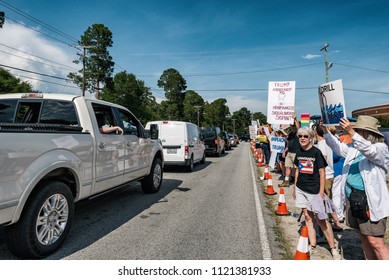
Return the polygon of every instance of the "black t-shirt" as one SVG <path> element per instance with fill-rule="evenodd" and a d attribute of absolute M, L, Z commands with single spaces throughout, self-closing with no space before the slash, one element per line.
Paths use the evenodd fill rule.
<path fill-rule="evenodd" d="M 320 190 L 320 179 L 319 168 L 326 168 L 327 164 L 320 150 L 314 146 L 305 152 L 301 147 L 296 154 L 294 163 L 298 168 L 299 174 L 298 176 L 297 187 L 304 191 L 308 193 L 314 194 L 318 194 Z"/>
<path fill-rule="evenodd" d="M 293 153 L 297 153 L 297 152 L 300 148 L 300 146 L 299 141 L 297 136 L 297 132 L 290 132 L 288 135 L 287 139 L 288 143 L 288 152 Z"/>

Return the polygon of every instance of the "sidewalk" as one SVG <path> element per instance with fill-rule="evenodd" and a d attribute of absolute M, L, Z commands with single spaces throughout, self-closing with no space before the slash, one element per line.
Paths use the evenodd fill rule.
<path fill-rule="evenodd" d="M 300 236 L 300 229 L 303 224 L 304 226 L 304 216 L 301 217 L 300 222 L 298 220 L 302 209 L 295 207 L 295 201 L 292 196 L 294 185 L 284 188 L 285 198 L 287 209 L 290 215 L 286 216 L 277 216 L 274 212 L 278 209 L 279 189 L 278 185 L 283 181 L 278 179 L 282 176 L 281 175 L 272 171 L 269 166 L 269 172 L 272 176 L 273 188 L 277 195 L 268 195 L 263 193 L 266 188 L 268 183 L 267 180 L 259 180 L 263 175 L 265 167 L 257 167 L 258 173 L 258 178 L 259 186 L 262 186 L 261 196 L 268 208 L 272 208 L 270 212 L 274 213 L 274 217 L 276 221 L 276 225 L 282 232 L 284 241 L 283 243 L 288 251 L 285 255 L 287 259 L 293 259 Z M 335 242 L 342 254 L 344 260 L 364 260 L 364 257 L 359 236 L 356 231 L 348 227 L 344 224 L 344 230 L 340 232 L 334 232 Z M 327 242 L 317 244 L 315 253 L 311 258 L 311 260 L 332 260 L 332 256 Z M 389 225 L 388 225 L 385 237 L 388 245 L 389 243 Z"/>

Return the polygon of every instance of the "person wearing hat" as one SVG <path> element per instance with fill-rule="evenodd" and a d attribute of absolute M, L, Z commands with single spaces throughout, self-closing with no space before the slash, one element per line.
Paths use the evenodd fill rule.
<path fill-rule="evenodd" d="M 369 116 L 359 116 L 356 122 L 351 124 L 347 118 L 341 118 L 339 125 L 351 136 L 352 144 L 346 144 L 337 140 L 335 136 L 330 133 L 327 127 L 323 130 L 328 132 L 324 136 L 328 145 L 339 155 L 345 157 L 345 161 L 343 166 L 341 182 L 345 187 L 346 199 L 346 222 L 348 226 L 359 231 L 362 244 L 362 248 L 366 259 L 374 259 L 389 260 L 389 248 L 384 241 L 384 236 L 386 229 L 387 218 L 389 215 L 389 192 L 386 183 L 386 175 L 388 171 L 389 159 L 389 151 L 387 146 L 384 142 L 384 136 L 379 130 L 380 125 L 376 118 Z"/>

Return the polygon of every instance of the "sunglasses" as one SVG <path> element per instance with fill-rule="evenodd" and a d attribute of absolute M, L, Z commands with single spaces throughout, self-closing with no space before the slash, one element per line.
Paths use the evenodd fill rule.
<path fill-rule="evenodd" d="M 307 138 L 305 139 L 309 138 L 309 135 L 298 135 L 298 138 Z"/>

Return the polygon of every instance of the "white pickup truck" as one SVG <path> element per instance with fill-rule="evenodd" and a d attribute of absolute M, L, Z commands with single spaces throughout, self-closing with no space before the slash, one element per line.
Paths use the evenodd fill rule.
<path fill-rule="evenodd" d="M 67 237 L 73 220 L 75 202 L 88 198 L 139 179 L 144 193 L 157 193 L 161 187 L 164 163 L 162 146 L 158 137 L 158 127 L 153 125 L 148 132 L 133 114 L 123 106 L 85 97 L 63 94 L 37 93 L 27 94 L 0 94 L 0 225 L 4 226 L 6 243 L 10 251 L 17 256 L 24 259 L 33 259 L 42 258 L 56 251 L 63 243 Z"/>

